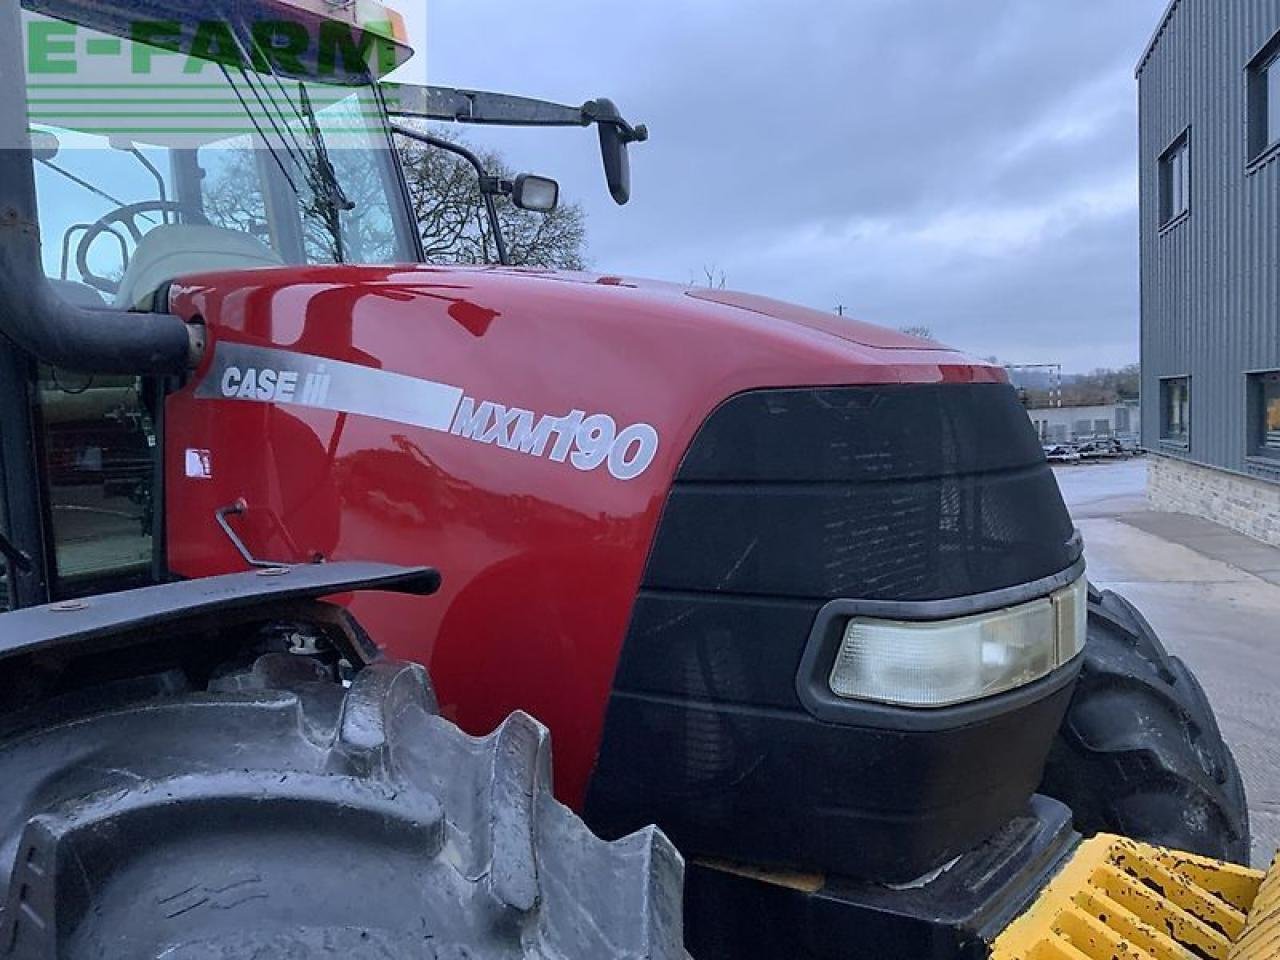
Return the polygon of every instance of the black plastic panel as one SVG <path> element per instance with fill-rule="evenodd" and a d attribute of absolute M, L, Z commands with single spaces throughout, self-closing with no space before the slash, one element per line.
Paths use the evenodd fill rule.
<path fill-rule="evenodd" d="M 1010 387 L 982 383 L 756 391 L 727 400 L 704 424 L 683 461 L 658 530 L 617 672 L 598 765 L 587 795 L 587 818 L 604 833 L 616 836 L 656 820 L 688 855 L 767 863 L 875 880 L 910 880 L 980 842 L 1018 812 L 1032 794 L 1070 694 L 1074 665 L 1018 692 L 962 707 L 928 711 L 927 724 L 895 721 L 894 715 L 925 713 L 884 707 L 874 722 L 819 720 L 802 705 L 795 684 L 818 610 L 837 599 L 913 604 L 989 594 L 1057 577 L 1080 560 L 1080 544 L 1025 411 Z"/>
<path fill-rule="evenodd" d="M 915 960 L 987 960 L 989 941 L 1025 908 L 1070 853 L 1079 837 L 1072 831 L 1070 810 L 1050 798 L 1035 795 L 1027 806 L 981 846 L 969 852 L 932 882 L 900 891 L 879 885 L 832 881 L 813 892 L 765 882 L 692 862 L 686 873 L 686 946 L 698 960 L 883 960 L 900 957 Z"/>
<path fill-rule="evenodd" d="M 1047 753 L 1070 698 L 1073 671 L 1038 682 L 1043 697 L 960 728 L 927 732 L 848 727 L 818 721 L 803 713 L 616 692 L 610 706 L 607 749 L 600 758 L 588 807 L 590 824 L 608 837 L 622 836 L 655 820 L 684 853 L 900 882 L 908 881 L 980 843 L 1003 825 L 1037 788 Z"/>
<path fill-rule="evenodd" d="M 928 600 L 982 593 L 1056 573 L 1068 565 L 1072 529 L 1065 516 L 1043 508 L 1060 497 L 1049 468 L 1037 465 L 1002 474 L 868 484 L 746 484 L 682 485 L 672 492 L 653 554 L 647 586 L 823 599 L 838 597 L 897 600 Z"/>
<path fill-rule="evenodd" d="M 1043 463 L 1042 449 L 1012 387 L 998 384 L 913 384 L 811 389 L 764 390 L 741 394 L 726 401 L 708 419 L 680 467 L 680 482 L 719 481 L 800 482 L 845 481 L 855 483 L 997 471 Z"/>
<path fill-rule="evenodd" d="M 929 600 L 984 593 L 1058 573 L 1079 557 L 1070 519 L 1028 419 L 1010 387 L 995 385 L 923 385 L 752 393 L 729 400 L 706 423 L 685 460 L 667 505 L 646 577 L 646 585 L 663 588 L 831 599 Z"/>
<path fill-rule="evenodd" d="M 800 710 L 795 680 L 810 628 L 820 607 L 817 603 L 725 596 L 667 593 L 642 589 L 634 610 L 629 642 L 643 647 L 645 656 L 623 656 L 614 682 L 617 690 L 700 701 L 737 703 Z"/>

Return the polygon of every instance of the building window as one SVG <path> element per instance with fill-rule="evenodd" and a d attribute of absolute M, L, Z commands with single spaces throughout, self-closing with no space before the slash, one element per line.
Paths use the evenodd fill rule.
<path fill-rule="evenodd" d="M 1161 413 L 1160 440 L 1187 446 L 1189 440 L 1190 400 L 1190 385 L 1188 377 L 1163 378 L 1160 382 L 1160 403 Z"/>
<path fill-rule="evenodd" d="M 1159 161 L 1160 225 L 1167 225 L 1187 213 L 1189 209 L 1190 179 L 1189 158 L 1189 131 L 1184 131 L 1161 155 Z"/>
<path fill-rule="evenodd" d="M 1280 33 L 1277 33 L 1247 67 L 1249 130 L 1249 149 L 1250 159 L 1255 159 L 1280 142 Z"/>
<path fill-rule="evenodd" d="M 1250 375 L 1251 426 L 1250 453 L 1255 456 L 1280 458 L 1280 370 Z"/>

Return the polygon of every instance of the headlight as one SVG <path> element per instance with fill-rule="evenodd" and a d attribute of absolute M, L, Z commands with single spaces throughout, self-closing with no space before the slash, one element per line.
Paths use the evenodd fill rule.
<path fill-rule="evenodd" d="M 1088 585 L 1085 578 L 1081 577 L 1070 586 L 1053 594 L 1052 598 L 1057 618 L 1058 660 L 1060 664 L 1065 664 L 1083 651 L 1087 632 L 1088 598 Z"/>
<path fill-rule="evenodd" d="M 1073 658 L 1083 649 L 1087 615 L 1087 584 L 1083 577 L 1047 598 L 981 614 L 941 621 L 896 621 L 859 617 L 849 620 L 830 677 L 830 690 L 839 697 L 918 707 L 940 707 L 991 696 L 1033 682 Z"/>

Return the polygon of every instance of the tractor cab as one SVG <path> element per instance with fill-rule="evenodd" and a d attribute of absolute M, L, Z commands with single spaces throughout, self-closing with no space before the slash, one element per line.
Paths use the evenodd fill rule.
<path fill-rule="evenodd" d="M 402 24 L 390 11 L 362 9 L 362 17 L 328 13 L 328 3 L 268 1 L 215 19 L 204 4 L 167 6 L 33 3 L 20 10 L 20 76 L 7 64 L 5 99 L 21 108 L 24 85 L 29 126 L 7 123 L 5 151 L 12 165 L 10 180 L 34 176 L 40 271 L 48 292 L 62 304 L 101 315 L 167 313 L 167 285 L 177 277 L 212 270 L 257 270 L 283 266 L 416 261 L 420 254 L 377 80 L 409 56 Z M 159 493 L 156 458 L 160 381 L 133 371 L 101 373 L 102 363 L 39 364 L 24 378 L 16 374 L 26 360 L 9 357 L 9 411 L 29 406 L 33 443 L 23 445 L 8 426 L 10 488 L 42 487 L 42 507 L 32 515 L 15 492 L 6 511 L 23 530 L 29 561 L 15 568 L 5 599 L 32 601 L 122 588 L 155 579 Z M 46 550 L 34 549 L 34 528 L 45 531 Z M 29 160 L 22 157 L 24 135 L 30 139 Z"/>
<path fill-rule="evenodd" d="M 417 259 L 414 224 L 404 198 L 375 68 L 402 60 L 395 40 L 358 24 L 335 38 L 331 21 L 312 28 L 300 20 L 265 21 L 242 14 L 209 23 L 134 22 L 127 42 L 90 22 L 73 23 L 24 10 L 25 62 L 43 265 L 61 295 L 85 306 L 148 310 L 164 283 L 190 272 L 306 264 L 405 262 Z M 330 51 L 306 61 L 279 45 L 296 32 Z M 375 46 L 386 47 L 366 73 L 356 69 Z"/>
<path fill-rule="evenodd" d="M 505 198 L 530 211 L 554 209 L 559 187 L 543 177 L 494 178 L 464 146 L 428 134 L 414 119 L 599 126 L 610 190 L 623 203 L 630 191 L 625 144 L 645 135 L 626 124 L 607 99 L 576 108 L 475 92 L 385 84 L 384 76 L 412 55 L 400 16 L 372 2 L 336 7 L 325 0 L 262 0 L 213 16 L 206 4 L 85 3 L 14 0 L 5 67 L 4 178 L 39 233 L 38 259 L 30 249 L 9 264 L 12 279 L 52 310 L 98 327 L 106 356 L 74 355 L 25 370 L 26 356 L 7 357 L 6 409 L 30 409 L 30 443 L 8 426 L 10 495 L 0 498 L 0 523 L 30 562 L 0 561 L 11 574 L 0 578 L 0 601 L 26 603 L 127 587 L 163 578 L 157 433 L 165 384 L 142 373 L 158 359 L 145 329 L 168 326 L 167 374 L 182 374 L 198 363 L 200 330 L 168 319 L 170 283 L 191 274 L 359 264 L 413 264 L 424 258 L 413 205 L 396 152 L 396 138 L 405 137 L 460 155 L 475 168 L 477 189 L 483 194 L 494 261 L 508 260 L 496 204 Z M 49 324 L 32 323 L 33 336 L 48 338 Z"/>

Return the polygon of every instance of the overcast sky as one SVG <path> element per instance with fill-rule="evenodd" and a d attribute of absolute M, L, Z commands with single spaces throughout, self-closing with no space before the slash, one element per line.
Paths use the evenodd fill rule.
<path fill-rule="evenodd" d="M 619 2 L 434 0 L 428 6 L 426 75 L 432 83 L 493 89 L 578 103 L 601 94 L 613 98 L 630 120 L 649 124 L 651 141 L 632 148 L 634 188 L 630 206 L 616 208 L 606 193 L 593 134 L 586 131 L 476 131 L 473 140 L 499 146 L 515 166 L 560 178 L 565 195 L 587 208 L 591 261 L 595 269 L 690 282 L 709 266 L 725 272 L 730 287 L 762 293 L 892 326 L 924 325 L 945 342 L 1008 362 L 1060 362 L 1073 372 L 1137 360 L 1136 95 L 1133 69 L 1166 0 L 856 0 L 803 3 L 724 0 Z"/>

